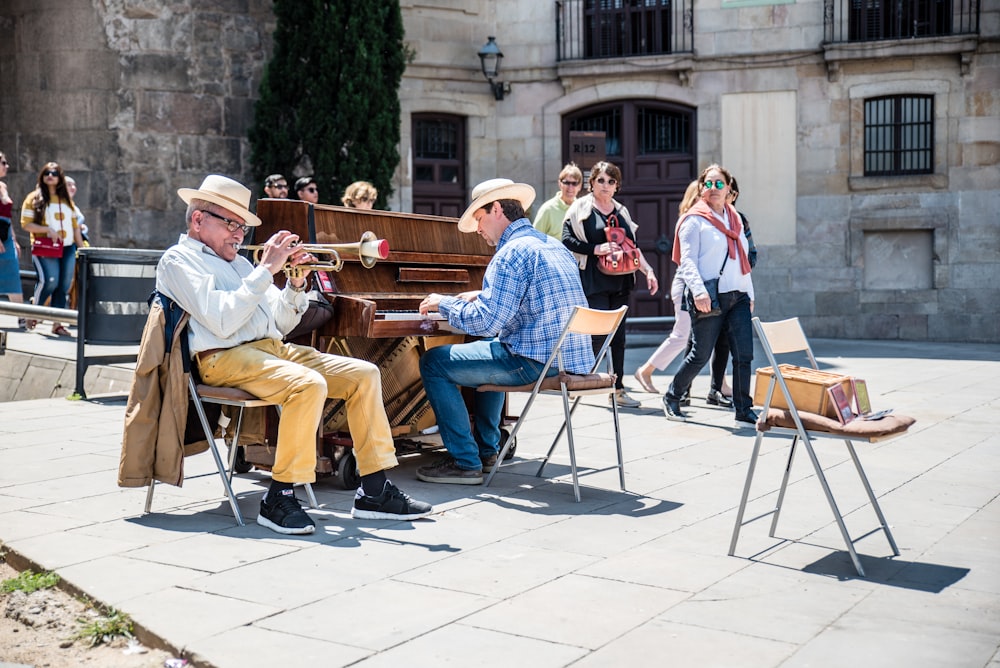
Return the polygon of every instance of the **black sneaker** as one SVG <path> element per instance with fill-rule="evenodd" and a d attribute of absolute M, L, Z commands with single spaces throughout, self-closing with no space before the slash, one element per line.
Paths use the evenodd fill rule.
<path fill-rule="evenodd" d="M 452 457 L 446 457 L 435 463 L 419 467 L 416 472 L 417 479 L 425 482 L 451 484 L 478 485 L 483 484 L 483 474 L 481 469 L 471 470 L 460 469 Z"/>
<path fill-rule="evenodd" d="M 260 510 L 256 520 L 258 524 L 281 534 L 312 534 L 315 530 L 315 525 L 313 521 L 301 507 L 292 490 L 288 489 L 281 492 L 275 501 L 268 503 L 268 495 L 261 501 Z"/>
<path fill-rule="evenodd" d="M 737 427 L 743 427 L 748 425 L 752 426 L 756 426 L 758 420 L 758 416 L 752 409 L 748 409 L 744 412 L 737 413 L 735 417 L 735 423 Z"/>
<path fill-rule="evenodd" d="M 352 511 L 352 517 L 360 519 L 409 520 L 419 519 L 427 516 L 433 512 L 433 508 L 430 504 L 413 499 L 387 480 L 381 494 L 377 496 L 368 496 L 364 494 L 363 489 L 359 487 L 356 494 Z"/>
<path fill-rule="evenodd" d="M 682 422 L 686 422 L 688 416 L 683 412 L 681 411 L 680 404 L 678 400 L 668 398 L 667 396 L 663 396 L 662 400 L 664 413 L 668 420 Z"/>

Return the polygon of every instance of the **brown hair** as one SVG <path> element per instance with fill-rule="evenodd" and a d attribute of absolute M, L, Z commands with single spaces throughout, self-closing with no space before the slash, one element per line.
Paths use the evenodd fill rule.
<path fill-rule="evenodd" d="M 605 161 L 600 161 L 593 166 L 590 171 L 590 177 L 588 182 L 592 191 L 593 185 L 598 175 L 604 173 L 616 181 L 616 185 L 615 194 L 619 191 L 623 185 L 622 180 L 622 175 L 621 171 L 615 164 Z"/>
<path fill-rule="evenodd" d="M 366 181 L 356 181 L 347 187 L 341 201 L 345 206 L 349 207 L 356 208 L 356 202 L 360 200 L 368 200 L 374 203 L 378 196 L 377 190 L 374 185 Z"/>
<path fill-rule="evenodd" d="M 56 186 L 56 196 L 61 199 L 67 201 L 72 209 L 74 205 L 67 188 L 65 175 L 61 167 L 56 162 L 47 162 L 38 174 L 36 188 L 32 202 L 36 223 L 44 225 L 44 212 L 50 202 L 50 195 L 48 187 L 44 182 L 44 173 L 54 169 L 58 174 L 58 180 Z"/>

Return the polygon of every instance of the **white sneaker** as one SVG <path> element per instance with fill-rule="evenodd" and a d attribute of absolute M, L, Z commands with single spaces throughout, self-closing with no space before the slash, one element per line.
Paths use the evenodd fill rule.
<path fill-rule="evenodd" d="M 641 402 L 631 397 L 622 389 L 615 391 L 614 399 L 619 407 L 636 408 L 641 406 Z M 612 400 L 609 396 L 609 405 Z"/>

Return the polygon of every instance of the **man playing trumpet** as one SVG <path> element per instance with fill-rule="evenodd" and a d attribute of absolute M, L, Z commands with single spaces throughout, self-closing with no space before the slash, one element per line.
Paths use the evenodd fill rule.
<path fill-rule="evenodd" d="M 190 316 L 188 335 L 193 359 L 204 382 L 212 386 L 235 387 L 282 406 L 271 486 L 260 506 L 257 523 L 283 534 L 312 534 L 316 526 L 295 497 L 293 483 L 315 482 L 316 438 L 326 398 L 344 399 L 362 483 L 356 495 L 352 515 L 364 519 L 417 519 L 432 513 L 431 505 L 410 498 L 387 479 L 385 471 L 397 464 L 391 432 L 382 401 L 380 371 L 367 361 L 321 353 L 312 348 L 283 342 L 283 335 L 293 329 L 307 308 L 306 275 L 288 278 L 284 290 L 275 287 L 272 276 L 285 267 L 312 264 L 316 259 L 296 245 L 298 236 L 287 231 L 277 232 L 264 243 L 257 267 L 237 253 L 249 228 L 262 223 L 249 209 L 251 191 L 235 181 L 219 175 L 209 175 L 198 189 L 182 188 L 177 193 L 186 204 L 187 233 L 163 255 L 157 268 L 157 290 L 178 303 Z"/>

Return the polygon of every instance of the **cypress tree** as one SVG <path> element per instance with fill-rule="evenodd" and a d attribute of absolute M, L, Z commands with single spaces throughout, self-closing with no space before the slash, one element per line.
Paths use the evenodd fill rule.
<path fill-rule="evenodd" d="M 379 207 L 392 192 L 391 178 L 399 159 L 400 122 L 399 85 L 408 58 L 399 0 L 274 0 L 274 9 L 277 20 L 273 55 L 264 72 L 255 109 L 254 123 L 249 132 L 252 170 L 259 189 L 268 173 L 283 173 L 292 185 L 297 176 L 312 175 L 320 186 L 321 202 L 338 204 L 346 186 L 357 180 L 371 181 L 379 191 Z"/>

